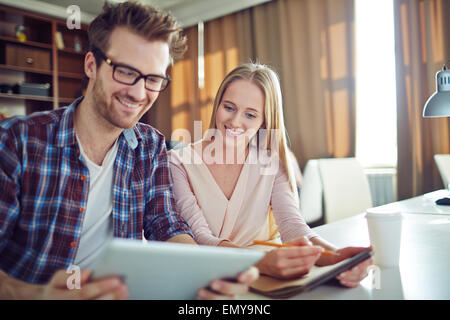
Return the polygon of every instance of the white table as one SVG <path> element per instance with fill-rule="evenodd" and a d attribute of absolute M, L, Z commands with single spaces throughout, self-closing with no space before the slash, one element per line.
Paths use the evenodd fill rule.
<path fill-rule="evenodd" d="M 346 288 L 337 286 L 323 285 L 311 291 L 297 295 L 291 299 L 348 299 L 355 300 L 378 299 L 450 299 L 450 206 L 436 206 L 428 194 L 407 200 L 394 203 L 389 205 L 402 209 L 404 218 L 402 226 L 401 251 L 399 267 L 391 268 L 380 268 L 380 283 L 372 274 L 362 281 L 360 286 L 356 288 Z M 367 224 L 363 213 L 356 216 L 314 228 L 319 235 L 339 247 L 354 246 L 369 246 L 369 240 Z M 263 297 L 253 294 L 247 294 L 244 299 L 262 299 Z M 438 194 L 434 193 L 433 197 Z"/>
<path fill-rule="evenodd" d="M 450 206 L 446 205 L 438 205 L 434 202 L 438 199 L 445 197 L 450 197 L 450 191 L 443 189 L 424 194 L 424 195 L 405 200 L 392 203 L 385 205 L 379 207 L 382 208 L 395 208 L 404 213 L 410 213 L 442 215 L 450 215 Z"/>

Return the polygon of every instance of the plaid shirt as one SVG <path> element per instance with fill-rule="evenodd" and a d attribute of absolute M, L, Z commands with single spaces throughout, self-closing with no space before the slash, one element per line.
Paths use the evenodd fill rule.
<path fill-rule="evenodd" d="M 66 268 L 74 262 L 80 237 L 89 190 L 89 172 L 81 160 L 73 124 L 74 112 L 82 97 L 67 107 L 23 117 L 13 117 L 0 123 L 0 269 L 13 277 L 32 283 L 43 283 L 48 281 L 57 269 Z M 177 212 L 171 188 L 172 181 L 170 176 L 164 138 L 159 132 L 150 126 L 139 123 L 132 129 L 126 130 L 119 136 L 119 145 L 114 167 L 113 198 L 113 219 L 114 237 L 142 239 L 142 229 L 147 239 L 164 241 L 178 234 L 186 233 L 192 235 L 188 225 Z"/>

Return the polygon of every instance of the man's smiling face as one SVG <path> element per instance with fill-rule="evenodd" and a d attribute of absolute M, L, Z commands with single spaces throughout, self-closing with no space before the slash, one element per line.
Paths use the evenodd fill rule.
<path fill-rule="evenodd" d="M 102 62 L 95 75 L 93 87 L 93 94 L 94 110 L 98 114 L 113 126 L 118 128 L 125 129 L 133 127 L 139 120 L 150 108 L 158 97 L 159 92 L 148 91 L 145 87 L 144 79 L 140 79 L 135 85 L 128 85 L 117 82 L 113 78 L 113 68 L 106 63 Z M 104 54 L 114 63 L 128 66 L 140 71 L 144 75 L 151 74 L 165 76 L 167 68 L 169 64 L 169 47 L 167 43 L 159 40 L 150 41 L 136 34 L 124 27 L 116 27 L 112 33 L 109 41 L 110 45 Z"/>

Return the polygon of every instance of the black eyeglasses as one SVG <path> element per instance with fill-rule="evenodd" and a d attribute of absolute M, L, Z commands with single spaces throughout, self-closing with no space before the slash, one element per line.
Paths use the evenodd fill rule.
<path fill-rule="evenodd" d="M 125 65 L 113 63 L 99 48 L 94 48 L 94 54 L 98 53 L 105 62 L 113 68 L 113 72 L 112 76 L 114 80 L 120 83 L 128 85 L 135 85 L 141 78 L 145 78 L 145 88 L 150 91 L 156 92 L 160 92 L 167 88 L 167 87 L 170 82 L 171 78 L 152 74 L 144 75 L 139 71 L 131 67 Z"/>

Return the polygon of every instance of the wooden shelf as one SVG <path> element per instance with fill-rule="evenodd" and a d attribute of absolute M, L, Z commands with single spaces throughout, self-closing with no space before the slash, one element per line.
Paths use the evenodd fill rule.
<path fill-rule="evenodd" d="M 22 100 L 27 100 L 54 102 L 54 97 L 50 97 L 33 95 L 12 94 L 6 93 L 0 93 L 0 98 L 6 98 Z M 72 103 L 76 98 L 61 97 L 57 99 L 59 103 Z"/>
<path fill-rule="evenodd" d="M 15 99 L 25 106 L 27 114 L 38 111 L 54 109 L 71 103 L 82 92 L 84 84 L 84 56 L 88 46 L 87 25 L 82 24 L 80 29 L 69 30 L 66 26 L 66 21 L 48 16 L 32 13 L 26 10 L 19 9 L 6 5 L 0 4 L 0 82 L 11 86 L 21 81 L 28 83 L 51 83 L 52 88 L 48 96 L 0 93 L 0 98 L 4 103 L 6 99 Z M 15 29 L 16 25 L 24 25 L 28 41 L 21 42 L 15 36 Z M 56 32 L 60 32 L 66 47 L 62 49 L 58 49 L 55 44 Z M 35 61 L 44 61 L 31 65 L 23 62 L 22 56 L 35 58 Z M 80 53 L 74 50 L 74 45 L 79 41 L 83 49 Z M 4 71 L 9 70 L 10 74 Z"/>
<path fill-rule="evenodd" d="M 14 94 L 4 93 L 0 93 L 0 98 L 7 98 L 23 100 L 27 100 L 44 101 L 53 102 L 54 98 L 52 97 L 42 96 L 32 95 Z"/>
<path fill-rule="evenodd" d="M 59 20 L 55 22 L 59 31 L 62 29 L 67 29 L 67 22 L 63 20 L 64 21 Z M 87 32 L 88 30 L 88 25 L 84 24 L 82 24 L 80 25 L 81 29 L 72 29 L 75 30 L 83 32 Z"/>
<path fill-rule="evenodd" d="M 52 71 L 44 70 L 28 67 L 15 66 L 13 65 L 0 64 L 0 68 L 3 69 L 16 71 L 20 71 L 34 73 L 48 75 L 52 75 L 53 73 Z"/>
<path fill-rule="evenodd" d="M 77 98 L 59 98 L 58 101 L 60 103 L 71 103 Z"/>
<path fill-rule="evenodd" d="M 84 75 L 84 74 L 77 73 L 63 72 L 59 71 L 61 72 L 58 72 L 58 76 L 60 77 L 74 79 L 83 79 Z"/>
<path fill-rule="evenodd" d="M 15 43 L 28 46 L 37 47 L 47 49 L 52 49 L 52 44 L 49 44 L 40 42 L 28 41 L 22 42 L 16 39 L 16 38 L 0 35 L 0 40 L 6 41 L 8 42 Z"/>
<path fill-rule="evenodd" d="M 83 50 L 78 52 L 71 48 L 66 48 L 62 49 L 58 49 L 58 53 L 63 53 L 79 55 L 84 56 L 86 52 Z"/>

